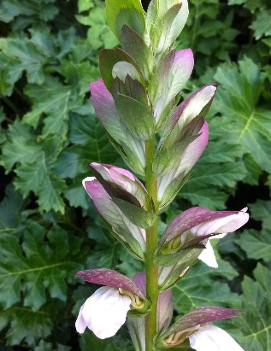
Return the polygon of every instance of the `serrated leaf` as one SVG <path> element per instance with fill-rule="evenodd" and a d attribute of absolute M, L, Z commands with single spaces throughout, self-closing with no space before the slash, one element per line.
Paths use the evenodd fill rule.
<path fill-rule="evenodd" d="M 1 291 L 0 303 L 7 308 L 12 306 L 21 300 L 21 293 L 23 297 L 24 306 L 27 306 L 34 310 L 38 310 L 46 301 L 46 293 L 50 293 L 50 297 L 66 301 L 66 279 L 80 267 L 76 259 L 79 254 L 80 241 L 74 242 L 69 240 L 64 230 L 57 226 L 48 231 L 40 225 L 30 221 L 28 221 L 23 234 L 23 245 L 19 241 L 19 237 L 14 234 L 7 234 L 0 237 L 1 248 L 0 253 L 1 263 L 0 267 Z M 12 285 L 12 290 L 5 288 Z"/>
<path fill-rule="evenodd" d="M 211 269 L 201 263 L 198 263 L 192 268 L 186 274 L 173 289 L 174 295 L 174 299 L 177 312 L 183 314 L 188 313 L 191 309 L 204 306 L 214 305 L 227 307 L 232 306 L 237 298 L 236 294 L 232 293 L 227 283 L 223 282 L 218 278 L 231 279 L 236 276 L 236 273 L 233 269 L 230 264 L 225 261 L 220 260 L 218 261 L 219 267 L 217 270 Z"/>
<path fill-rule="evenodd" d="M 259 263 L 254 271 L 255 280 L 248 277 L 245 277 L 242 283 L 243 295 L 241 309 L 243 312 L 237 320 L 233 324 L 242 332 L 243 336 L 239 336 L 238 340 L 243 348 L 252 351 L 271 351 L 271 345 L 270 341 L 271 335 L 271 303 L 270 292 L 271 274 L 269 269 Z"/>
<path fill-rule="evenodd" d="M 255 230 L 245 231 L 240 237 L 240 238 L 235 241 L 246 253 L 248 257 L 257 260 L 263 260 L 267 262 L 271 262 L 271 232 L 270 227 L 260 232 Z"/>
<path fill-rule="evenodd" d="M 189 200 L 192 204 L 207 207 L 220 209 L 225 207 L 225 203 L 229 195 L 227 191 L 227 187 L 231 189 L 235 187 L 237 182 L 243 180 L 246 176 L 247 172 L 241 158 L 242 152 L 238 145 L 229 145 L 225 142 L 218 140 L 215 134 L 223 126 L 220 124 L 215 125 L 211 122 L 210 127 L 211 140 L 205 152 L 200 160 L 193 170 L 189 179 L 180 192 L 180 196 Z"/>
<path fill-rule="evenodd" d="M 120 349 L 115 346 L 110 340 L 100 340 L 93 335 L 89 333 L 85 333 L 80 339 L 80 350 L 83 351 L 94 351 L 92 350 L 99 351 L 120 351 Z"/>
<path fill-rule="evenodd" d="M 12 345 L 19 345 L 24 339 L 29 345 L 33 345 L 36 340 L 41 338 L 45 338 L 49 336 L 51 332 L 53 326 L 50 313 L 47 309 L 36 311 L 31 310 L 30 308 L 16 306 L 6 310 L 1 310 L 0 323 L 1 329 L 6 326 L 10 325 L 9 329 L 7 333 L 7 344 Z M 28 331 L 31 330 L 31 333 Z"/>
<path fill-rule="evenodd" d="M 263 10 L 258 13 L 254 22 L 252 23 L 251 28 L 252 29 L 254 30 L 254 35 L 256 39 L 257 40 L 258 40 L 262 37 L 271 35 L 271 12 L 266 10 Z"/>
<path fill-rule="evenodd" d="M 42 87 L 34 86 L 29 85 L 26 91 L 26 93 L 33 102 L 33 109 L 24 116 L 24 122 L 36 128 L 43 114 L 47 115 L 43 122 L 44 124 L 42 136 L 45 137 L 56 134 L 65 141 L 67 137 L 69 110 L 71 107 L 70 103 L 71 91 L 70 87 L 64 86 L 57 80 L 52 78 L 47 78 Z"/>
<path fill-rule="evenodd" d="M 264 170 L 271 173 L 271 165 L 269 161 L 269 157 L 271 150 L 271 134 L 270 129 L 271 114 L 270 110 L 259 107 L 259 98 L 261 90 L 263 87 L 263 78 L 259 67 L 249 58 L 245 58 L 239 62 L 239 68 L 235 65 L 225 65 L 219 68 L 214 78 L 221 84 L 216 101 L 218 111 L 224 116 L 221 122 L 224 126 L 224 131 L 221 127 L 221 131 L 224 136 L 228 134 L 228 142 L 234 144 L 241 144 L 243 152 L 243 154 L 250 154 L 258 165 Z M 226 131 L 227 125 L 231 125 L 231 132 Z"/>
<path fill-rule="evenodd" d="M 35 46 L 30 40 L 25 37 L 21 36 L 16 38 L 2 38 L 0 44 L 0 48 L 9 58 L 16 59 L 17 63 L 13 63 L 14 66 L 12 70 L 16 70 L 17 72 L 16 76 L 18 80 L 24 71 L 26 71 L 28 80 L 31 83 L 42 84 L 45 79 L 45 75 L 43 71 L 43 66 L 45 63 L 45 57 L 37 50 Z"/>
<path fill-rule="evenodd" d="M 15 230 L 16 227 L 18 223 L 22 208 L 23 202 L 21 195 L 17 193 L 11 185 L 8 185 L 6 189 L 6 194 L 5 198 L 1 201 L 0 206 L 0 228 L 4 230 L 2 231 L 11 230 Z"/>
<path fill-rule="evenodd" d="M 263 229 L 265 229 L 269 230 L 271 227 L 271 201 L 267 201 L 261 200 L 260 199 L 255 203 L 250 205 L 251 211 L 252 209 L 252 214 L 253 218 L 259 221 L 262 221 L 262 225 Z"/>
<path fill-rule="evenodd" d="M 22 124 L 17 120 L 9 127 L 8 139 L 3 147 L 1 164 L 10 172 L 15 165 L 17 177 L 15 181 L 16 189 L 19 189 L 25 197 L 33 190 L 38 197 L 38 201 L 41 211 L 48 211 L 52 209 L 64 213 L 64 203 L 60 194 L 64 190 L 65 186 L 64 182 L 51 172 L 52 164 L 58 155 L 60 146 L 58 139 L 47 139 L 42 143 L 38 143 L 35 136 L 29 127 Z"/>

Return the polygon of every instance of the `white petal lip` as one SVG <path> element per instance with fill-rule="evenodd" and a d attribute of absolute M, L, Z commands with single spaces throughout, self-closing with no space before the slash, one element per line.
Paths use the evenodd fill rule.
<path fill-rule="evenodd" d="M 218 264 L 216 259 L 214 251 L 210 242 L 208 241 L 206 245 L 206 247 L 201 253 L 198 257 L 199 261 L 200 260 L 210 267 L 214 268 L 218 268 Z"/>
<path fill-rule="evenodd" d="M 194 227 L 191 231 L 198 236 L 203 236 L 208 235 L 211 233 L 215 233 L 222 234 L 230 232 L 233 232 L 237 230 L 249 221 L 249 214 L 244 211 L 248 210 L 245 208 L 237 213 L 227 216 L 213 220 L 208 221 L 198 225 Z"/>
<path fill-rule="evenodd" d="M 97 178 L 93 177 L 85 177 L 87 178 L 83 179 L 82 184 L 85 190 L 87 191 L 86 186 L 86 182 L 91 182 L 95 180 Z"/>
<path fill-rule="evenodd" d="M 222 329 L 212 325 L 209 325 L 202 327 L 197 331 L 189 337 L 190 345 L 194 350 L 199 351 L 244 351 L 244 349 L 226 332 Z"/>
<path fill-rule="evenodd" d="M 82 306 L 75 324 L 76 329 L 78 333 L 83 334 L 86 328 L 90 329 L 98 338 L 105 339 L 114 336 L 124 323 L 125 323 L 128 311 L 130 310 L 131 300 L 129 297 L 120 295 L 118 289 L 107 287 L 101 287 L 92 295 L 88 298 Z"/>

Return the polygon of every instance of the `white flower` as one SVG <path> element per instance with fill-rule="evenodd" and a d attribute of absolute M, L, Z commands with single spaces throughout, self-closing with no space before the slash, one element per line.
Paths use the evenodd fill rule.
<path fill-rule="evenodd" d="M 206 246 L 205 244 L 205 248 L 198 257 L 199 261 L 200 260 L 210 267 L 214 268 L 218 268 L 218 264 L 216 259 L 214 251 L 211 244 L 208 239 Z"/>
<path fill-rule="evenodd" d="M 83 334 L 86 328 L 90 329 L 98 338 L 103 339 L 114 336 L 124 323 L 125 323 L 128 311 L 130 310 L 131 300 L 128 296 L 122 295 L 120 294 L 118 289 L 104 286 L 95 291 L 94 294 L 89 297 L 81 307 L 75 326 L 78 333 Z"/>
<path fill-rule="evenodd" d="M 227 333 L 222 329 L 212 325 L 208 325 L 200 328 L 194 333 L 189 337 L 190 345 L 194 350 L 199 351 L 244 351 L 244 349 Z"/>
<path fill-rule="evenodd" d="M 193 228 L 193 232 L 197 233 L 198 236 L 203 236 L 211 232 L 221 232 L 222 234 L 217 235 L 207 240 L 206 241 L 205 249 L 201 253 L 198 258 L 200 260 L 210 267 L 214 268 L 218 268 L 218 265 L 213 248 L 209 240 L 216 239 L 220 239 L 226 236 L 228 232 L 231 232 L 236 230 L 247 222 L 250 216 L 246 213 L 248 208 L 243 208 L 239 213 L 209 221 L 208 221 Z"/>

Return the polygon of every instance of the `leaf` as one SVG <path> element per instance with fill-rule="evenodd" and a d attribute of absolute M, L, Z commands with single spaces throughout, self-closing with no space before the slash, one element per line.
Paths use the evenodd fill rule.
<path fill-rule="evenodd" d="M 42 340 L 41 340 L 38 345 L 38 346 L 35 347 L 34 351 L 53 351 L 69 351 L 72 349 L 69 347 L 61 344 L 57 344 L 57 348 L 53 347 L 52 343 L 48 343 Z"/>
<path fill-rule="evenodd" d="M 234 305 L 234 301 L 237 300 L 236 294 L 232 293 L 228 285 L 219 278 L 230 279 L 235 278 L 236 273 L 228 262 L 220 260 L 218 261 L 219 267 L 217 270 L 211 269 L 202 263 L 198 263 L 192 268 L 188 272 L 173 289 L 174 295 L 174 299 L 177 312 L 183 314 L 187 313 L 192 309 L 204 306 L 221 306 L 228 307 Z"/>
<path fill-rule="evenodd" d="M 110 28 L 116 35 L 118 37 L 120 36 L 121 30 L 124 25 L 127 25 L 137 32 L 139 34 L 143 34 L 144 29 L 145 25 L 145 13 L 140 0 L 126 0 L 125 2 L 117 0 L 106 0 L 106 19 L 108 24 Z"/>
<path fill-rule="evenodd" d="M 33 190 L 38 196 L 38 201 L 41 211 L 48 211 L 52 209 L 64 213 L 64 204 L 60 194 L 64 189 L 64 182 L 51 172 L 51 162 L 55 161 L 60 146 L 58 138 L 52 139 L 48 139 L 42 143 L 37 142 L 34 135 L 29 127 L 22 124 L 17 120 L 9 127 L 8 139 L 3 147 L 1 164 L 10 172 L 15 165 L 17 177 L 15 181 L 15 187 L 20 190 L 25 197 Z"/>
<path fill-rule="evenodd" d="M 79 256 L 80 240 L 76 241 L 69 239 L 65 231 L 57 226 L 49 230 L 34 222 L 28 221 L 24 229 L 23 236 L 23 244 L 20 243 L 18 235 L 12 234 L 1 235 L 0 240 L 1 245 L 0 254 L 1 261 L 0 270 L 0 285 L 1 291 L 0 302 L 5 308 L 9 308 L 20 301 L 23 293 L 23 305 L 37 311 L 46 301 L 46 292 L 50 295 L 51 299 L 56 298 L 65 301 L 67 292 L 66 279 L 71 276 L 79 267 L 78 261 Z M 12 290 L 5 288 L 8 286 L 13 286 Z"/>
<path fill-rule="evenodd" d="M 243 281 L 242 284 L 243 293 L 241 309 L 243 312 L 238 319 L 234 320 L 234 325 L 240 330 L 243 335 L 238 337 L 238 340 L 243 348 L 252 351 L 271 351 L 271 346 L 270 342 L 271 334 L 271 307 L 270 290 L 271 274 L 269 269 L 259 263 L 254 271 L 255 280 L 254 280 L 246 276 Z"/>
<path fill-rule="evenodd" d="M 93 0 L 79 0 L 78 3 L 78 7 L 79 13 L 86 11 L 94 7 L 95 6 Z"/>
<path fill-rule="evenodd" d="M 68 121 L 70 105 L 71 90 L 68 86 L 63 86 L 58 80 L 50 78 L 45 81 L 42 87 L 32 86 L 28 86 L 26 93 L 34 103 L 32 110 L 24 116 L 24 122 L 36 128 L 43 114 L 47 115 L 43 122 L 44 126 L 42 135 L 45 137 L 56 134 L 64 140 L 66 140 L 67 136 Z"/>
<path fill-rule="evenodd" d="M 248 257 L 257 260 L 263 260 L 267 262 L 271 262 L 271 232 L 270 227 L 261 232 L 254 230 L 246 231 L 241 235 L 239 239 L 235 240 L 235 241 L 246 253 Z"/>
<path fill-rule="evenodd" d="M 1 313 L 0 320 L 0 330 L 9 325 L 11 325 L 7 333 L 7 344 L 12 345 L 19 345 L 24 339 L 29 345 L 34 344 L 36 339 L 42 338 L 46 338 L 51 333 L 52 325 L 50 310 L 46 309 L 41 310 L 37 311 L 33 311 L 29 308 L 16 306 L 4 311 L 0 309 Z M 31 333 L 28 331 L 31 330 Z"/>
<path fill-rule="evenodd" d="M 263 78 L 259 67 L 249 58 L 245 58 L 239 62 L 239 67 L 232 65 L 225 65 L 218 68 L 215 78 L 221 85 L 217 98 L 217 110 L 224 116 L 220 122 L 225 126 L 221 131 L 223 136 L 228 135 L 227 143 L 237 144 L 241 144 L 242 148 L 243 154 L 250 154 L 257 164 L 264 170 L 271 173 L 271 166 L 269 161 L 269 157 L 271 150 L 271 133 L 270 123 L 271 111 L 258 106 L 260 93 L 263 86 Z M 231 124 L 231 134 L 225 127 Z"/>
<path fill-rule="evenodd" d="M 192 171 L 191 175 L 187 182 L 182 189 L 180 195 L 182 197 L 189 200 L 194 205 L 199 205 L 205 207 L 217 209 L 221 209 L 225 207 L 225 203 L 229 195 L 227 188 L 234 189 L 238 181 L 240 181 L 246 177 L 247 172 L 241 158 L 242 151 L 239 145 L 228 145 L 226 141 L 225 142 L 218 139 L 215 134 L 223 127 L 220 123 L 214 125 L 211 121 L 210 128 L 211 140 L 201 159 Z"/>
<path fill-rule="evenodd" d="M 262 227 L 267 230 L 271 228 L 271 201 L 266 201 L 258 199 L 256 203 L 249 205 L 252 211 L 252 214 L 253 218 L 259 221 L 262 221 Z"/>
<path fill-rule="evenodd" d="M 89 43 L 92 48 L 96 49 L 105 47 L 106 48 L 112 48 L 118 45 L 118 41 L 114 34 L 110 30 L 106 24 L 104 10 L 104 3 L 100 6 L 99 2 L 97 7 L 96 3 L 93 8 L 90 8 L 88 15 L 77 15 L 76 18 L 78 22 L 84 25 L 89 27 L 87 35 Z"/>
<path fill-rule="evenodd" d="M 115 346 L 112 341 L 108 340 L 100 340 L 94 336 L 95 335 L 89 333 L 85 333 L 80 339 L 80 350 L 83 351 L 94 351 L 92 350 L 99 351 L 120 351 L 120 349 Z"/>
<path fill-rule="evenodd" d="M 8 23 L 15 19 L 18 16 L 21 20 L 25 16 L 34 18 L 36 17 L 42 20 L 46 21 L 51 20 L 56 16 L 58 12 L 58 8 L 54 4 L 55 0 L 44 0 L 42 3 L 38 0 L 3 0 L 0 5 L 0 20 L 4 22 Z"/>
<path fill-rule="evenodd" d="M 11 230 L 15 229 L 19 221 L 19 219 L 23 205 L 23 200 L 20 194 L 17 193 L 11 185 L 8 185 L 6 189 L 6 194 L 5 198 L 1 201 L 0 206 L 0 228 L 6 231 L 7 230 Z"/>
<path fill-rule="evenodd" d="M 43 84 L 45 77 L 42 66 L 45 64 L 45 57 L 39 52 L 35 46 L 30 40 L 25 38 L 21 36 L 16 38 L 2 38 L 0 42 L 0 48 L 9 58 L 16 59 L 16 63 L 13 63 L 14 66 L 12 70 L 16 72 L 16 77 L 18 81 L 24 71 L 26 71 L 28 80 L 31 83 Z"/>
<path fill-rule="evenodd" d="M 254 31 L 254 35 L 257 41 L 258 40 L 265 36 L 271 36 L 271 12 L 266 10 L 261 10 L 257 15 L 255 20 L 251 25 L 251 29 L 255 30 Z"/>

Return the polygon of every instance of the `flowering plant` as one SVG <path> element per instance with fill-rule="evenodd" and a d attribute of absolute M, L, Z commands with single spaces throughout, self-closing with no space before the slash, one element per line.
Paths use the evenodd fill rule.
<path fill-rule="evenodd" d="M 214 350 L 237 351 L 242 349 L 228 333 L 210 323 L 236 316 L 237 310 L 211 306 L 195 309 L 171 323 L 173 314 L 172 288 L 198 259 L 215 268 L 217 263 L 210 239 L 220 238 L 244 225 L 249 219 L 246 208 L 240 211 L 213 211 L 206 208 L 194 207 L 183 212 L 169 224 L 159 239 L 158 224 L 160 214 L 173 200 L 183 186 L 191 171 L 208 144 L 208 124 L 204 119 L 213 101 L 216 89 L 215 85 L 204 86 L 179 103 L 180 95 L 192 72 L 194 63 L 192 50 L 188 49 L 178 51 L 173 48 L 174 42 L 184 27 L 188 16 L 188 0 L 152 0 L 146 14 L 139 0 L 106 0 L 107 23 L 120 41 L 121 48 L 103 50 L 100 55 L 100 68 L 102 79 L 90 85 L 93 105 L 100 120 L 114 145 L 126 163 L 138 176 L 125 169 L 106 164 L 94 163 L 90 165 L 93 175 L 83 180 L 83 185 L 101 216 L 110 224 L 114 238 L 122 243 L 130 253 L 144 264 L 145 272 L 138 272 L 132 280 L 117 272 L 105 268 L 78 272 L 77 276 L 89 283 L 102 285 L 81 307 L 76 323 L 77 332 L 83 333 L 87 327 L 100 339 L 112 337 L 126 321 L 136 351 L 148 351 L 168 349 L 186 349 L 190 347 L 198 351 Z"/>

